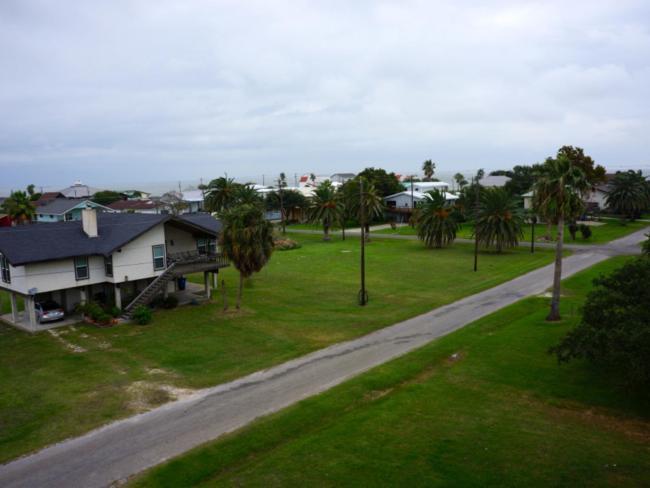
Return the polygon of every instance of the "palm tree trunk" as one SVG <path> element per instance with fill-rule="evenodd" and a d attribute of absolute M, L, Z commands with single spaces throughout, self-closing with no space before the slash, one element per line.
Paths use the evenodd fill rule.
<path fill-rule="evenodd" d="M 547 219 L 546 230 L 546 234 L 545 238 L 547 241 L 551 241 L 552 239 L 552 224 L 550 220 L 551 219 Z"/>
<path fill-rule="evenodd" d="M 342 219 L 341 223 L 342 239 L 344 242 L 346 238 L 345 229 L 345 223 Z"/>
<path fill-rule="evenodd" d="M 370 225 L 371 224 L 367 223 L 365 224 L 365 238 L 366 242 L 370 242 Z M 362 233 L 364 230 L 364 229 L 362 229 Z"/>
<path fill-rule="evenodd" d="M 243 289 L 244 277 L 242 273 L 240 271 L 240 276 L 238 292 L 237 299 L 236 307 L 239 311 L 240 308 L 242 295 Z"/>
<path fill-rule="evenodd" d="M 324 241 L 328 241 L 330 240 L 329 233 L 329 224 L 324 224 L 323 228 L 324 230 L 324 235 L 323 239 Z"/>
<path fill-rule="evenodd" d="M 563 242 L 564 234 L 564 219 L 561 215 L 558 219 L 558 239 L 556 245 L 556 249 L 554 275 L 552 295 L 550 311 L 546 321 L 558 321 L 561 319 L 560 314 L 560 295 L 561 289 L 562 267 Z"/>

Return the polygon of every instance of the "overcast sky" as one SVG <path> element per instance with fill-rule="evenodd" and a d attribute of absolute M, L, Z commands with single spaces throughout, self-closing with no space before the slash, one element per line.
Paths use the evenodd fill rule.
<path fill-rule="evenodd" d="M 432 158 L 443 173 L 482 167 L 493 169 L 540 161 L 564 144 L 580 145 L 600 163 L 614 169 L 629 166 L 650 169 L 650 1 L 405 1 L 388 2 L 342 1 L 133 1 L 1 0 L 0 13 L 0 189 L 27 185 L 65 186 L 78 178 L 91 185 L 216 177 L 223 174 L 261 178 L 261 174 L 357 171 L 370 164 L 401 172 L 418 170 L 423 160 Z"/>

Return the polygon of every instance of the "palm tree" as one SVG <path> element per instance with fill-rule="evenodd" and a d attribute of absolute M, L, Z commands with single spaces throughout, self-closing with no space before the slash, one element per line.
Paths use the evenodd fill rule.
<path fill-rule="evenodd" d="M 15 223 L 22 224 L 28 223 L 34 218 L 36 213 L 35 208 L 30 198 L 26 192 L 22 191 L 16 191 L 11 193 L 10 197 L 4 201 L 3 206 L 6 212 Z"/>
<path fill-rule="evenodd" d="M 459 191 L 463 189 L 468 183 L 463 174 L 459 173 L 454 174 L 454 179 L 456 183 L 457 187 Z"/>
<path fill-rule="evenodd" d="M 341 204 L 336 191 L 329 180 L 327 180 L 319 185 L 315 190 L 312 198 L 312 202 L 309 211 L 309 221 L 322 223 L 324 234 L 323 241 L 330 241 L 329 230 L 333 224 L 340 221 L 342 211 Z"/>
<path fill-rule="evenodd" d="M 548 158 L 542 168 L 535 186 L 535 207 L 546 220 L 557 224 L 557 236 L 553 290 L 550 310 L 547 320 L 552 321 L 560 320 L 560 300 L 564 230 L 565 220 L 578 217 L 584 206 L 582 196 L 590 190 L 591 186 L 582 170 L 573 164 L 567 156 L 560 154 L 556 159 Z"/>
<path fill-rule="evenodd" d="M 220 177 L 209 182 L 205 191 L 206 198 L 205 199 L 206 209 L 211 212 L 222 212 L 234 206 L 237 200 L 237 193 L 239 190 L 240 185 L 234 182 L 233 178 Z"/>
<path fill-rule="evenodd" d="M 458 228 L 458 224 L 451 214 L 453 209 L 447 202 L 444 193 L 437 190 L 427 192 L 429 198 L 415 211 L 415 219 L 418 238 L 423 241 L 427 247 L 432 248 L 432 247 L 441 248 L 450 244 L 455 240 Z"/>
<path fill-rule="evenodd" d="M 264 202 L 264 200 L 251 183 L 245 185 L 237 185 L 234 198 L 236 205 L 248 204 L 253 205 L 262 205 Z"/>
<path fill-rule="evenodd" d="M 480 195 L 480 200 L 474 232 L 480 244 L 486 247 L 495 246 L 497 252 L 501 253 L 503 249 L 517 246 L 523 235 L 523 217 L 514 198 L 503 188 L 485 188 Z"/>
<path fill-rule="evenodd" d="M 375 186 L 371 183 L 364 179 L 364 191 L 363 195 L 364 209 L 364 224 L 366 236 L 366 241 L 369 241 L 370 231 L 370 224 L 373 219 L 384 216 L 385 205 L 382 197 Z M 348 192 L 346 202 L 348 208 L 351 215 L 355 216 L 360 223 L 361 221 L 361 198 L 359 181 L 357 179 L 353 184 L 349 184 L 347 188 Z"/>
<path fill-rule="evenodd" d="M 611 188 L 607 191 L 606 202 L 608 207 L 631 220 L 639 217 L 643 211 L 650 207 L 650 194 L 648 182 L 640 171 L 630 170 L 626 172 L 617 172 L 611 183 Z"/>
<path fill-rule="evenodd" d="M 250 277 L 253 273 L 258 272 L 267 264 L 273 251 L 273 225 L 265 219 L 263 208 L 259 205 L 243 204 L 224 211 L 220 216 L 223 223 L 223 228 L 220 239 L 220 245 L 225 256 L 232 261 L 240 276 L 236 308 L 240 310 L 244 279 Z"/>
<path fill-rule="evenodd" d="M 432 178 L 435 172 L 436 164 L 431 160 L 427 160 L 423 162 L 422 169 L 425 176 L 425 181 L 430 181 Z"/>

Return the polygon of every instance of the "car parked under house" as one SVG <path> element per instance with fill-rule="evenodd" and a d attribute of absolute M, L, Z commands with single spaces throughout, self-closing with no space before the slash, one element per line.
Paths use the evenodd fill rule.
<path fill-rule="evenodd" d="M 190 273 L 204 272 L 204 292 L 209 296 L 212 281 L 216 282 L 216 272 L 229 264 L 219 253 L 216 242 L 221 227 L 221 223 L 206 213 L 179 216 L 163 215 L 98 213 L 95 209 L 85 208 L 80 221 L 25 225 L 0 229 L 0 289 L 10 292 L 12 313 L 1 317 L 4 321 L 28 331 L 36 331 L 43 327 L 37 321 L 36 304 L 51 301 L 58 303 L 66 314 L 73 313 L 77 305 L 90 300 L 113 304 L 129 313 L 135 305 L 147 303 L 160 294 L 172 293 L 178 290 L 178 279 Z M 17 308 L 18 297 L 22 297 L 26 308 L 22 314 Z"/>

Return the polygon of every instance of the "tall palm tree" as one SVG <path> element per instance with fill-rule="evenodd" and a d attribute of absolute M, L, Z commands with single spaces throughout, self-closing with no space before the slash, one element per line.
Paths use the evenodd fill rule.
<path fill-rule="evenodd" d="M 240 309 L 244 279 L 250 277 L 253 273 L 258 272 L 267 264 L 273 251 L 273 225 L 265 219 L 263 208 L 258 205 L 242 204 L 223 211 L 220 217 L 223 223 L 223 228 L 220 239 L 220 245 L 225 256 L 232 261 L 234 266 L 239 272 L 240 276 L 236 307 Z"/>
<path fill-rule="evenodd" d="M 451 214 L 453 209 L 447 202 L 444 193 L 437 190 L 427 192 L 428 197 L 415 212 L 415 219 L 418 238 L 424 242 L 427 247 L 432 248 L 432 247 L 441 248 L 450 244 L 455 240 L 458 228 L 458 224 Z"/>
<path fill-rule="evenodd" d="M 255 205 L 262 205 L 265 201 L 251 183 L 244 185 L 238 185 L 235 192 L 234 200 L 236 203 L 236 205 L 248 204 Z"/>
<path fill-rule="evenodd" d="M 560 300 L 564 230 L 565 220 L 577 218 L 584 208 L 582 197 L 591 189 L 591 185 L 582 170 L 573 164 L 567 156 L 560 153 L 556 159 L 547 159 L 542 168 L 535 186 L 535 207 L 547 221 L 557 224 L 557 237 L 553 286 L 553 290 L 550 310 L 547 320 L 552 321 L 560 320 Z"/>
<path fill-rule="evenodd" d="M 485 188 L 480 195 L 480 200 L 474 232 L 480 244 L 486 247 L 496 246 L 496 252 L 501 253 L 503 249 L 517 246 L 523 235 L 523 227 L 524 219 L 515 199 L 503 188 Z"/>
<path fill-rule="evenodd" d="M 324 233 L 323 240 L 328 241 L 330 240 L 329 232 L 332 225 L 340 221 L 342 209 L 336 190 L 328 180 L 319 185 L 315 190 L 312 198 L 312 202 L 309 211 L 309 221 L 322 223 Z"/>
<path fill-rule="evenodd" d="M 430 181 L 432 178 L 435 172 L 436 164 L 431 160 L 427 160 L 423 162 L 422 168 L 425 178 L 426 181 Z"/>
<path fill-rule="evenodd" d="M 640 171 L 629 170 L 625 172 L 617 172 L 610 185 L 610 189 L 607 191 L 606 202 L 607 206 L 630 220 L 637 218 L 650 206 L 650 194 L 648 182 Z"/>
<path fill-rule="evenodd" d="M 234 182 L 234 179 L 225 177 L 220 177 L 209 182 L 205 191 L 205 201 L 206 209 L 211 212 L 222 212 L 234 206 L 237 200 L 237 194 L 241 185 Z"/>
<path fill-rule="evenodd" d="M 463 174 L 459 173 L 454 174 L 454 179 L 456 183 L 458 191 L 462 190 L 468 183 Z"/>
<path fill-rule="evenodd" d="M 22 191 L 15 191 L 10 194 L 12 195 L 4 201 L 3 206 L 6 212 L 15 223 L 22 224 L 29 223 L 35 217 L 36 211 L 34 206 L 30 198 L 26 192 Z"/>
<path fill-rule="evenodd" d="M 364 185 L 363 200 L 364 206 L 363 210 L 364 216 L 364 230 L 366 234 L 366 240 L 369 241 L 370 231 L 370 224 L 373 219 L 383 217 L 385 209 L 384 200 L 377 190 L 376 186 L 364 179 Z M 351 216 L 353 216 L 361 223 L 361 197 L 359 179 L 355 179 L 354 183 L 348 182 L 347 189 L 346 205 L 349 210 Z"/>

